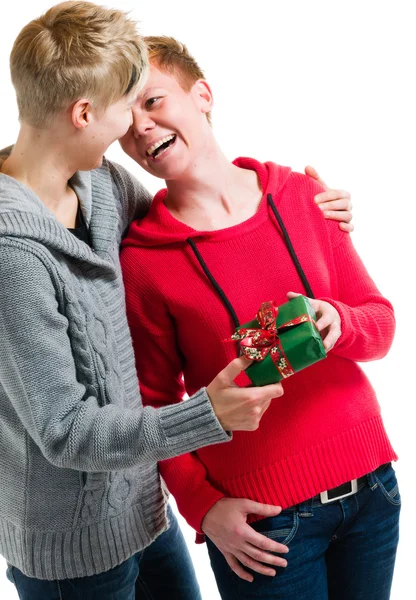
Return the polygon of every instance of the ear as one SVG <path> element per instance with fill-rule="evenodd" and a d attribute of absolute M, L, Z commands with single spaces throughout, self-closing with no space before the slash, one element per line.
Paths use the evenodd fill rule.
<path fill-rule="evenodd" d="M 81 98 L 74 103 L 71 110 L 71 119 L 74 126 L 78 129 L 82 130 L 86 128 L 90 123 L 92 119 L 92 106 L 90 100 L 86 98 Z"/>
<path fill-rule="evenodd" d="M 204 79 L 200 79 L 195 82 L 192 89 L 199 107 L 203 113 L 207 113 L 211 111 L 213 106 L 213 95 L 210 87 L 208 83 Z"/>

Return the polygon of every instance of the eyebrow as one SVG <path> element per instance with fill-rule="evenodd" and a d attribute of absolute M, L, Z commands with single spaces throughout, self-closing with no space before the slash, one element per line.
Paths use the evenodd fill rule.
<path fill-rule="evenodd" d="M 160 90 L 164 89 L 160 86 L 154 86 L 150 88 L 146 88 L 145 91 L 145 93 L 153 92 L 155 90 Z"/>

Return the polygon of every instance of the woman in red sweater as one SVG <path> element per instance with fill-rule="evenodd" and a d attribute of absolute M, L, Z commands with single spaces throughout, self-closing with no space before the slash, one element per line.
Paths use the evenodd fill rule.
<path fill-rule="evenodd" d="M 123 149 L 147 171 L 166 180 L 167 188 L 158 192 L 145 219 L 132 225 L 121 251 L 128 313 L 144 401 L 157 407 L 195 392 L 236 356 L 237 347 L 223 341 L 231 336 L 237 324 L 253 319 L 262 302 L 273 299 L 280 305 L 298 293 L 310 296 L 328 357 L 284 381 L 285 396 L 274 400 L 255 433 L 236 432 L 230 444 L 212 446 L 159 464 L 161 473 L 177 502 L 180 511 L 201 537 L 206 533 L 212 566 L 223 598 L 281 598 L 285 600 L 388 599 L 398 538 L 400 498 L 391 461 L 397 459 L 384 428 L 374 389 L 357 363 L 382 358 L 388 351 L 396 328 L 392 306 L 378 291 L 354 249 L 349 236 L 325 218 L 312 199 L 322 188 L 316 181 L 289 168 L 244 157 L 230 163 L 217 145 L 209 121 L 213 94 L 185 47 L 170 38 L 147 38 L 152 65 L 150 77 L 133 110 L 133 126 L 121 142 Z M 272 505 L 267 512 L 260 503 Z"/>

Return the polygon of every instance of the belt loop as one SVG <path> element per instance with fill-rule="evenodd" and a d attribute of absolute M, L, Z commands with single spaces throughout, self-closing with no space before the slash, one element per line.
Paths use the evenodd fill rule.
<path fill-rule="evenodd" d="M 367 476 L 368 484 L 371 490 L 375 489 L 378 485 L 377 478 L 375 472 L 376 471 L 373 471 L 367 474 Z"/>
<path fill-rule="evenodd" d="M 313 501 L 312 499 L 308 499 L 298 505 L 298 513 L 299 517 L 313 517 Z"/>

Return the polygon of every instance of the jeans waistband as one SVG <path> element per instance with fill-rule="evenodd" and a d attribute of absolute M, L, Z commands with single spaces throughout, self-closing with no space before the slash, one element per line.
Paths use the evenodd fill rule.
<path fill-rule="evenodd" d="M 371 485 L 374 483 L 370 480 L 373 476 L 387 468 L 391 464 L 390 462 L 381 465 L 371 472 L 361 477 L 357 478 L 357 492 L 361 489 L 367 484 Z M 298 505 L 299 509 L 301 513 L 307 513 L 309 508 L 320 506 L 326 506 L 327 504 L 322 503 L 320 494 L 318 494 L 304 502 Z M 337 489 L 342 486 L 337 487 L 327 491 L 336 493 Z M 328 503 L 328 505 L 337 501 L 333 500 L 333 501 Z"/>

